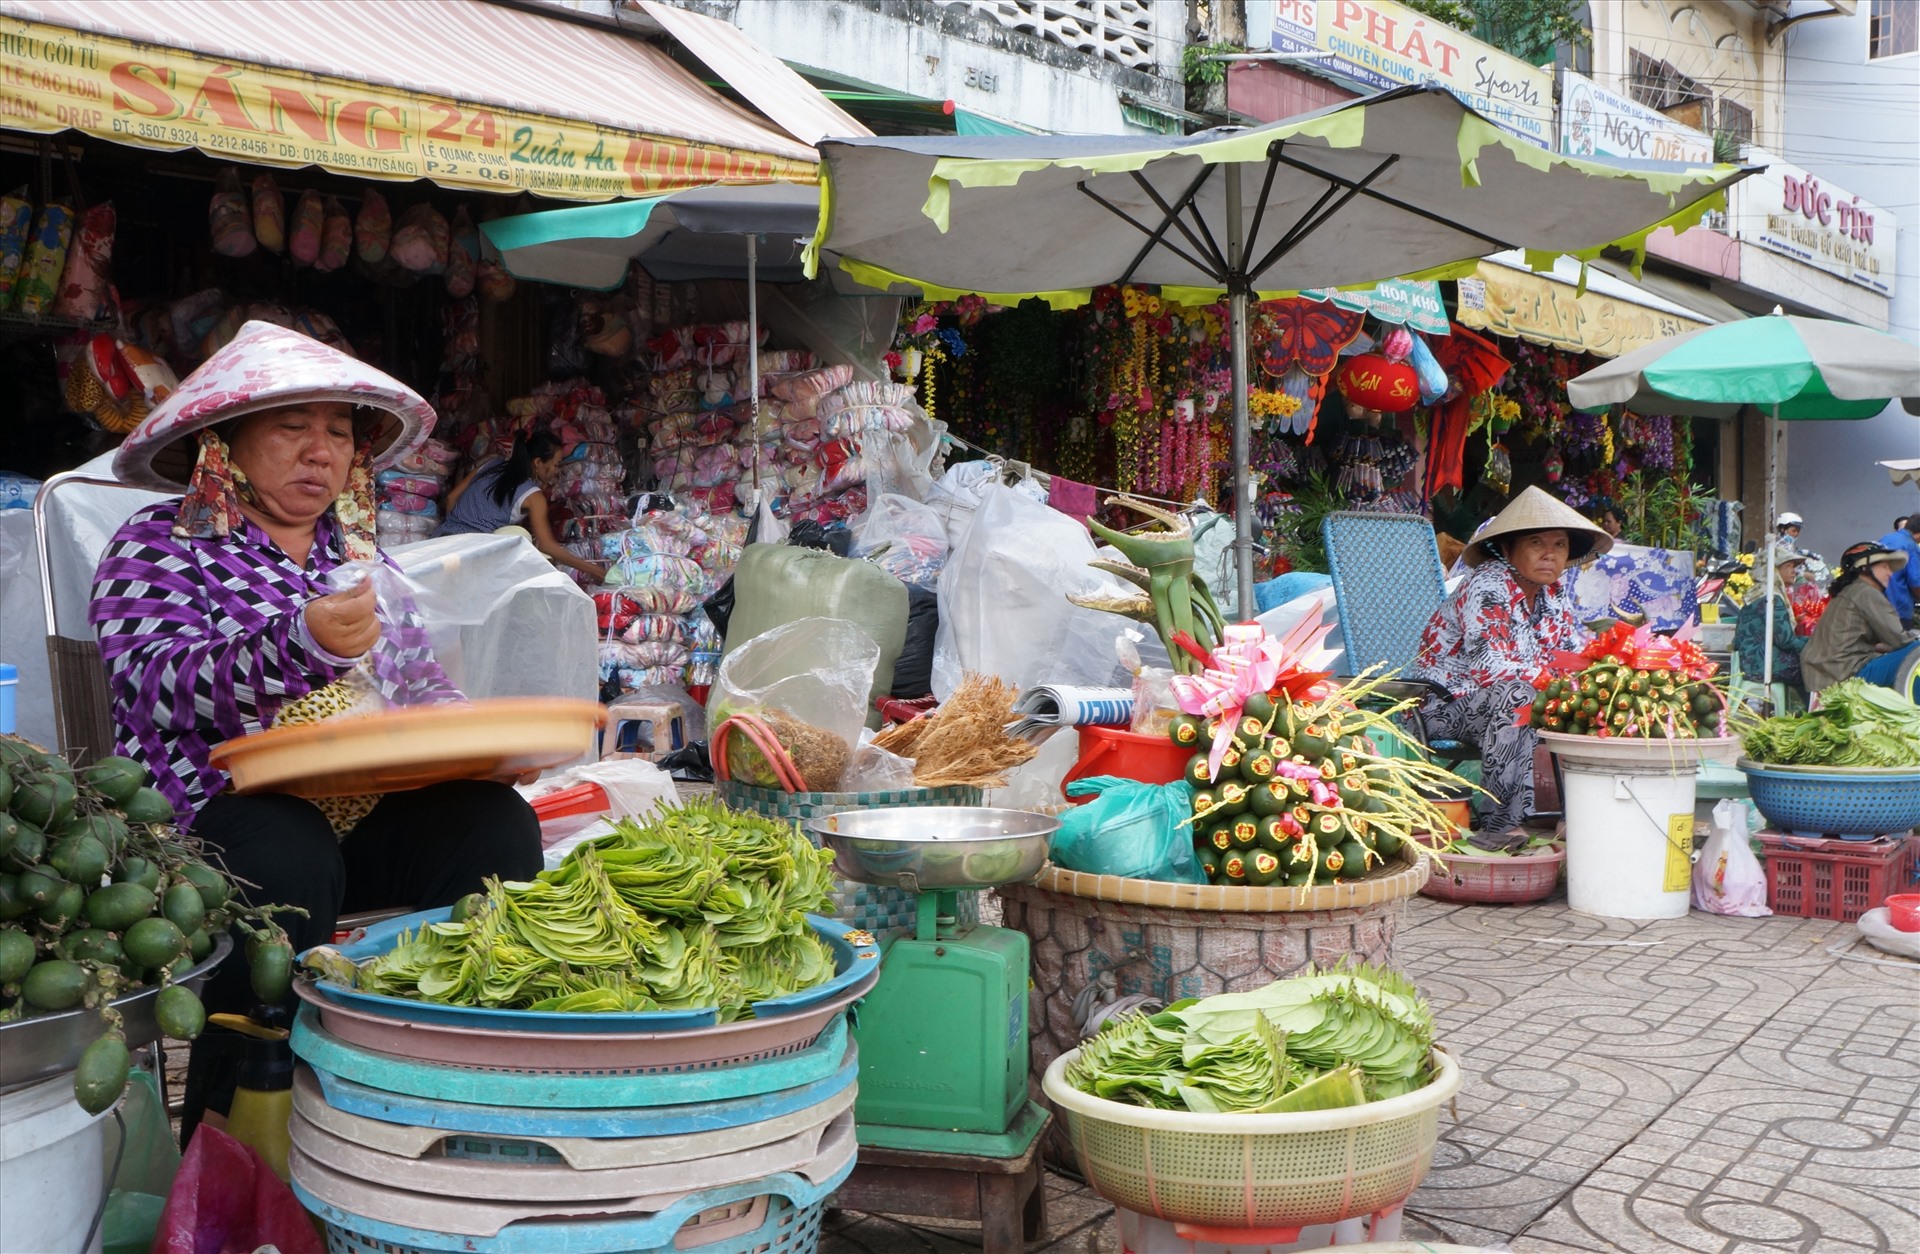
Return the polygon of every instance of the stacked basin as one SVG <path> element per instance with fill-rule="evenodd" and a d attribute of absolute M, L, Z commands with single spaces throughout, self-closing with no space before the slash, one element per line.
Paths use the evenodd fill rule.
<path fill-rule="evenodd" d="M 837 975 L 826 985 L 758 1006 L 753 1017 L 722 1025 L 711 1012 L 572 1014 L 477 1010 L 364 994 L 325 982 L 305 986 L 291 1044 L 301 1063 L 295 1083 L 289 1162 L 295 1192 L 325 1224 L 332 1254 L 468 1251 L 474 1254 L 606 1254 L 638 1252 L 810 1254 L 817 1246 L 824 1202 L 853 1169 L 857 1060 L 846 1011 L 878 978 L 878 951 L 840 922 L 811 915 L 808 921 L 835 951 Z M 443 910 L 391 921 L 342 951 L 362 960 L 389 947 L 402 929 L 445 918 Z"/>

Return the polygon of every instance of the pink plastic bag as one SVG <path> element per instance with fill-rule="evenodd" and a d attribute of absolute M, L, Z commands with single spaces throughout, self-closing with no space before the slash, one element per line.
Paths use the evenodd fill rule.
<path fill-rule="evenodd" d="M 1692 901 L 1695 908 L 1722 915 L 1760 917 L 1772 915 L 1766 903 L 1767 894 L 1765 874 L 1748 840 L 1743 807 L 1731 800 L 1721 800 L 1714 807 L 1712 829 L 1693 868 Z"/>
<path fill-rule="evenodd" d="M 319 257 L 325 220 L 325 201 L 317 191 L 309 189 L 302 194 L 297 202 L 287 240 L 288 252 L 295 264 L 303 267 L 312 266 Z M 260 220 L 256 214 L 256 232 Z"/>
<path fill-rule="evenodd" d="M 256 1151 L 221 1131 L 203 1124 L 195 1130 L 162 1212 L 152 1250 L 156 1254 L 248 1254 L 267 1244 L 286 1254 L 324 1254 L 324 1248 L 308 1214 L 286 1183 L 278 1179 Z"/>

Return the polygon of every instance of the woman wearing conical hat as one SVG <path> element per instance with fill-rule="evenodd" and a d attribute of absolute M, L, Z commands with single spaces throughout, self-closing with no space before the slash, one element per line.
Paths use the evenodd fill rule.
<path fill-rule="evenodd" d="M 1610 549 L 1615 541 L 1607 532 L 1535 486 L 1522 491 L 1467 547 L 1461 559 L 1472 570 L 1460 588 L 1443 602 L 1427 626 L 1411 677 L 1435 686 L 1422 712 L 1429 736 L 1473 744 L 1481 750 L 1483 798 L 1470 843 L 1486 849 L 1517 849 L 1527 838 L 1520 824 L 1534 809 L 1533 763 L 1538 733 L 1516 723 L 1516 711 L 1537 697 L 1533 682 L 1556 652 L 1579 650 L 1588 640 L 1575 612 L 1571 570 Z"/>
<path fill-rule="evenodd" d="M 253 904 L 299 906 L 305 913 L 278 915 L 298 950 L 329 941 L 341 910 L 449 905 L 493 875 L 526 880 L 542 867 L 538 822 L 527 802 L 504 781 L 462 780 L 409 791 L 314 802 L 284 794 L 235 795 L 210 755 L 219 743 L 284 723 L 316 720 L 371 702 L 413 704 L 464 699 L 434 658 L 424 623 L 408 606 L 379 615 L 371 579 L 335 591 L 333 574 L 350 563 L 383 564 L 374 531 L 373 474 L 425 442 L 435 415 L 406 385 L 305 335 L 264 322 L 250 322 L 151 413 L 116 452 L 113 471 L 123 483 L 182 494 L 139 511 L 116 534 L 97 568 L 89 614 L 106 668 L 120 752 L 143 763 L 186 827 L 217 854 Z M 197 1040 L 189 1064 L 187 1132 L 205 1109 L 222 1113 L 233 1088 L 240 1037 L 211 1031 Z M 251 1004 L 246 968 L 237 953 L 211 977 L 204 994 L 209 1010 L 246 1012 Z"/>

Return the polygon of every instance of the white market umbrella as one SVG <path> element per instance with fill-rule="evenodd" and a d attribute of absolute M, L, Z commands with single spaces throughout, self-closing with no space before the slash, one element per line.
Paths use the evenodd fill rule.
<path fill-rule="evenodd" d="M 822 140 L 822 213 L 808 260 L 829 249 L 852 278 L 885 291 L 907 286 L 935 299 L 974 292 L 1003 305 L 1036 295 L 1061 308 L 1085 303 L 1096 286 L 1117 283 L 1153 285 L 1181 304 L 1228 299 L 1233 375 L 1234 492 L 1241 615 L 1251 617 L 1253 597 L 1246 354 L 1248 302 L 1316 288 L 1364 287 L 1389 278 L 1454 278 L 1488 253 L 1525 248 L 1542 267 L 1563 253 L 1592 257 L 1611 244 L 1639 252 L 1652 228 L 1691 224 L 1748 170 L 1728 165 L 1695 168 L 1669 163 L 1606 163 L 1558 156 L 1519 141 L 1436 85 L 1402 88 L 1260 128 L 1215 130 L 1192 136 L 896 137 Z"/>
<path fill-rule="evenodd" d="M 1891 482 L 1895 486 L 1913 483 L 1920 483 L 1920 459 L 1880 460 L 1875 464 L 1888 470 Z"/>
<path fill-rule="evenodd" d="M 1772 315 L 1698 329 L 1665 339 L 1615 359 L 1568 381 L 1569 402 L 1587 411 L 1620 403 L 1636 410 L 1685 416 L 1730 417 L 1749 411 L 1788 421 L 1858 420 L 1875 416 L 1897 398 L 1911 410 L 1920 398 L 1920 350 L 1904 339 L 1850 323 L 1786 315 L 1777 307 Z M 1776 439 L 1770 427 L 1768 437 L 1766 518 L 1768 527 L 1766 613 L 1763 684 L 1772 684 L 1774 586 Z"/>

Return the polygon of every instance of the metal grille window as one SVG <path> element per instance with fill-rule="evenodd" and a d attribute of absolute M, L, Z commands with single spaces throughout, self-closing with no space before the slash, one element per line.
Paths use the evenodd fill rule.
<path fill-rule="evenodd" d="M 1877 59 L 1920 52 L 1920 5 L 1911 0 L 1872 0 L 1869 31 L 1869 58 Z"/>
<path fill-rule="evenodd" d="M 1646 55 L 1636 50 L 1630 50 L 1629 92 L 1636 101 L 1656 110 L 1675 116 L 1696 126 L 1703 118 L 1687 119 L 1674 111 L 1692 108 L 1695 113 L 1704 114 L 1704 106 L 1709 94 L 1697 83 L 1666 62 Z"/>
<path fill-rule="evenodd" d="M 1728 136 L 1741 146 L 1752 145 L 1754 134 L 1754 122 L 1752 109 L 1722 97 L 1717 104 L 1717 131 Z"/>

